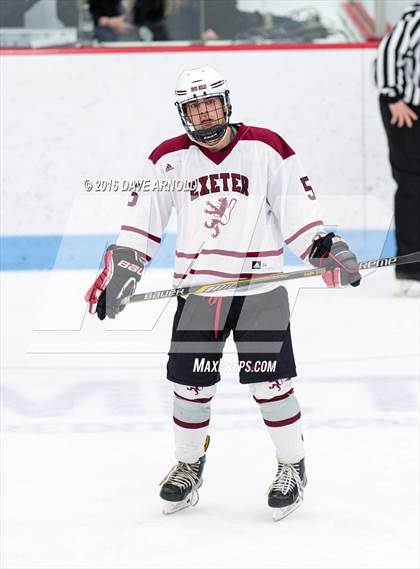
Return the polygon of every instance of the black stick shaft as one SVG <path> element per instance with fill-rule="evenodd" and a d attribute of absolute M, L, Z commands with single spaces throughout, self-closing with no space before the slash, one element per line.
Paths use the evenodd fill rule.
<path fill-rule="evenodd" d="M 214 283 L 189 287 L 181 287 L 143 293 L 133 295 L 122 302 L 128 304 L 150 300 L 154 300 L 194 294 L 212 293 L 254 285 L 255 284 L 277 282 L 319 276 L 326 272 L 326 268 L 309 268 L 302 270 L 284 273 L 274 273 L 266 275 L 259 275 L 237 280 L 222 281 L 218 283 Z M 415 252 L 408 255 L 384 258 L 365 261 L 359 263 L 359 270 L 364 270 L 420 262 L 420 252 Z"/>

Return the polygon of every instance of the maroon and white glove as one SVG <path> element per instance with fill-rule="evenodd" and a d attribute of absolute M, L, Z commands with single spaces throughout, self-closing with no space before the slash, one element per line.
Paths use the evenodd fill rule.
<path fill-rule="evenodd" d="M 104 320 L 106 316 L 112 319 L 125 308 L 125 305 L 120 303 L 123 299 L 133 294 L 140 279 L 144 268 L 144 261 L 140 255 L 136 250 L 126 247 L 112 245 L 107 248 L 104 258 L 104 268 L 98 276 L 93 284 L 87 292 L 85 296 L 89 311 L 92 314 L 96 313 L 100 320 Z"/>
<path fill-rule="evenodd" d="M 309 255 L 309 262 L 316 267 L 324 267 L 328 270 L 321 276 L 328 287 L 335 287 L 345 286 L 349 284 L 354 287 L 359 286 L 361 278 L 358 268 L 358 261 L 354 253 L 351 252 L 346 242 L 340 237 L 331 232 L 327 234 L 319 234 L 314 240 L 312 249 Z"/>

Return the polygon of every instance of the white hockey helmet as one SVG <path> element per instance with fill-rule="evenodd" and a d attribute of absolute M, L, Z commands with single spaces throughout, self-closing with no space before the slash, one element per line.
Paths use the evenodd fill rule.
<path fill-rule="evenodd" d="M 178 78 L 175 89 L 175 104 L 178 110 L 183 125 L 191 137 L 200 142 L 210 143 L 215 142 L 223 137 L 227 128 L 231 114 L 231 107 L 227 82 L 218 72 L 209 66 L 196 68 L 183 71 Z M 220 123 L 206 128 L 199 129 L 195 128 L 187 114 L 186 109 L 188 103 L 195 102 L 199 99 L 205 99 L 214 98 L 215 96 L 219 97 L 222 103 L 224 117 L 220 117 Z"/>

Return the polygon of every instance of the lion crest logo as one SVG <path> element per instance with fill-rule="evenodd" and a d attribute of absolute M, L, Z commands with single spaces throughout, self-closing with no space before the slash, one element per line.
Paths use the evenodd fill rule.
<path fill-rule="evenodd" d="M 229 199 L 226 197 L 222 197 L 217 200 L 216 206 L 209 201 L 206 202 L 206 208 L 203 212 L 207 214 L 212 218 L 210 220 L 205 222 L 204 226 L 212 231 L 211 235 L 214 239 L 220 234 L 221 228 L 229 223 L 232 212 L 237 202 L 236 198 Z"/>
<path fill-rule="evenodd" d="M 283 382 L 282 381 L 281 379 L 277 380 L 273 381 L 275 382 L 270 383 L 269 388 L 270 389 L 276 389 L 279 391 L 281 391 Z"/>

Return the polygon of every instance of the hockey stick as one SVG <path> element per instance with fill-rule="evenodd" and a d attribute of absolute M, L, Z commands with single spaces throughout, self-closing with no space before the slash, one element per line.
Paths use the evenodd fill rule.
<path fill-rule="evenodd" d="M 237 280 L 222 281 L 222 282 L 196 286 L 175 288 L 132 295 L 121 302 L 124 304 L 129 304 L 144 301 L 168 298 L 193 294 L 212 293 L 255 284 L 291 280 L 303 278 L 319 276 L 326 272 L 326 268 L 322 268 L 304 269 L 302 270 L 284 273 L 273 273 L 266 275 L 259 275 Z M 359 270 L 372 269 L 420 262 L 420 251 L 408 255 L 370 260 L 359 263 Z"/>

